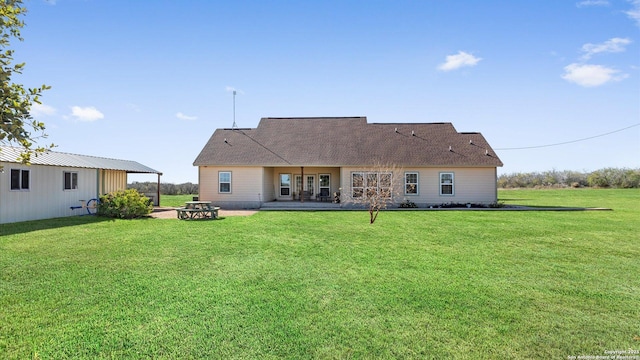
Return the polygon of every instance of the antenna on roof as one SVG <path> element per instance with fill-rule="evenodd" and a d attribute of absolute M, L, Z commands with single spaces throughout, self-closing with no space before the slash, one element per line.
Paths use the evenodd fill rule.
<path fill-rule="evenodd" d="M 236 90 L 233 90 L 233 122 L 232 129 L 236 129 L 237 127 L 236 121 L 235 108 L 235 104 Z"/>

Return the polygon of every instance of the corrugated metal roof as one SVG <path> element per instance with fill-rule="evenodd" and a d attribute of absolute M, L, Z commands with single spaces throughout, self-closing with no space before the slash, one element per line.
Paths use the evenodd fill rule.
<path fill-rule="evenodd" d="M 51 151 L 45 153 L 31 156 L 31 164 L 36 165 L 61 166 L 65 167 L 88 168 L 125 171 L 128 173 L 144 173 L 163 174 L 158 171 L 134 161 L 107 158 L 67 153 Z M 23 150 L 20 148 L 4 146 L 0 146 L 0 162 L 20 163 L 19 156 Z"/>

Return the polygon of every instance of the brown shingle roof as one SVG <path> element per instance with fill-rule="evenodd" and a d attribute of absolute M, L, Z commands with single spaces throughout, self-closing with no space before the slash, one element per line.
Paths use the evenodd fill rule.
<path fill-rule="evenodd" d="M 287 166 L 369 166 L 383 164 L 391 164 L 404 167 L 443 166 L 463 166 L 490 167 L 503 166 L 500 160 L 480 133 L 458 133 L 451 123 L 367 123 L 366 117 L 333 117 L 329 118 L 262 118 L 256 129 L 217 129 L 194 162 L 194 166 L 234 165 Z"/>

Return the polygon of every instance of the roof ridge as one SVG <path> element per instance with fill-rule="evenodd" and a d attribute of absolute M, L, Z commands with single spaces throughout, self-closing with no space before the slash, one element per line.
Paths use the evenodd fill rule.
<path fill-rule="evenodd" d="M 366 116 L 323 116 L 312 116 L 310 117 L 264 117 L 261 119 L 285 119 L 290 120 L 299 119 L 303 120 L 312 119 L 360 119 L 365 118 L 366 120 Z"/>
<path fill-rule="evenodd" d="M 434 125 L 453 124 L 450 122 L 416 122 L 406 123 L 394 122 L 386 123 L 375 122 L 370 124 L 383 125 Z"/>

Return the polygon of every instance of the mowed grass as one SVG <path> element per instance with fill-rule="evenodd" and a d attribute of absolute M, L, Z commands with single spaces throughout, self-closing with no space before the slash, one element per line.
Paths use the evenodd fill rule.
<path fill-rule="evenodd" d="M 198 195 L 192 195 L 189 194 L 185 195 L 160 195 L 160 205 L 164 207 L 184 207 L 185 202 L 194 200 L 192 198 Z"/>
<path fill-rule="evenodd" d="M 88 216 L 2 225 L 0 245 L 0 358 L 374 358 L 545 359 L 584 355 L 604 355 L 605 351 L 640 349 L 640 190 L 525 190 L 499 192 L 504 202 L 533 205 L 610 207 L 614 211 L 539 212 L 473 211 L 388 211 L 381 214 L 375 224 L 369 225 L 367 212 L 262 212 L 249 217 L 229 217 L 214 221 L 187 221 L 151 219 L 113 221 Z"/>

